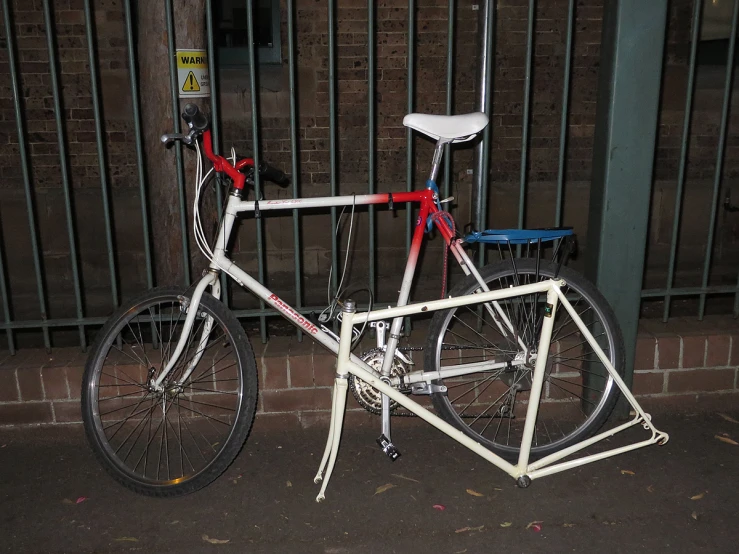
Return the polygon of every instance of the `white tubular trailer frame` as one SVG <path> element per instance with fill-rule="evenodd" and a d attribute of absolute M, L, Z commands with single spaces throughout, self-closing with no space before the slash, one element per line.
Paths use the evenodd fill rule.
<path fill-rule="evenodd" d="M 325 497 L 325 491 L 332 472 L 339 446 L 345 407 L 348 375 L 353 374 L 453 439 L 516 479 L 524 486 L 534 479 L 576 467 L 655 443 L 664 444 L 670 436 L 656 429 L 649 415 L 645 413 L 561 290 L 564 281 L 547 280 L 538 283 L 454 298 L 450 298 L 364 313 L 343 312 L 329 435 L 324 454 L 314 482 L 323 484 L 316 499 L 320 503 Z M 422 406 L 411 398 L 401 393 L 352 360 L 349 349 L 353 326 L 368 322 L 505 299 L 536 292 L 546 292 L 551 314 L 544 318 L 537 352 L 549 352 L 554 318 L 559 303 L 567 310 L 582 333 L 634 410 L 636 416 L 629 422 L 594 436 L 532 463 L 529 459 L 544 378 L 547 356 L 540 356 L 536 359 L 519 457 L 515 465 L 505 460 Z M 560 463 L 554 463 L 589 446 L 640 423 L 651 435 L 648 439 L 622 447 Z"/>

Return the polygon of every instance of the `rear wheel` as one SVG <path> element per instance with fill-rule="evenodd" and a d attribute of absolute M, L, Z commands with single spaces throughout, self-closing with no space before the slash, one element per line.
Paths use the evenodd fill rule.
<path fill-rule="evenodd" d="M 190 297 L 177 289 L 154 289 L 126 304 L 103 327 L 88 359 L 82 385 L 82 411 L 86 434 L 94 452 L 105 468 L 117 481 L 136 492 L 156 496 L 178 496 L 192 492 L 209 484 L 229 466 L 243 446 L 254 419 L 257 395 L 257 374 L 253 351 L 239 322 L 221 303 L 207 292 L 202 297 L 194 323 L 186 339 L 185 348 L 158 392 L 150 384 L 163 370 L 173 353 L 182 333 L 190 302 Z"/>
<path fill-rule="evenodd" d="M 531 459 L 542 457 L 589 437 L 601 427 L 610 415 L 619 395 L 618 388 L 568 312 L 560 303 L 556 310 L 541 402 L 532 444 Z M 440 417 L 504 458 L 515 461 L 519 453 L 535 360 L 524 364 L 477 372 L 435 382 L 447 386 L 447 393 L 432 393 L 433 403 Z M 450 365 L 474 364 L 484 361 L 505 362 L 526 359 L 521 343 L 536 356 L 546 301 L 546 293 L 536 293 L 499 301 L 500 308 L 517 332 L 503 334 L 485 308 L 480 304 L 437 312 L 432 320 L 425 352 L 425 370 L 435 370 Z M 622 335 L 611 308 L 595 287 L 580 274 L 565 267 L 558 270 L 554 265 L 529 259 L 519 259 L 486 266 L 479 272 L 491 291 L 558 277 L 566 281 L 562 290 L 615 369 L 623 376 L 624 350 Z M 453 297 L 479 292 L 479 285 L 473 277 L 468 277 L 449 293 Z"/>

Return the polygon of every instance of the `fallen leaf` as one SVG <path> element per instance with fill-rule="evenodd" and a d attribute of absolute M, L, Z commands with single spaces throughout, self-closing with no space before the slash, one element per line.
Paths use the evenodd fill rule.
<path fill-rule="evenodd" d="M 292 487 L 292 484 L 290 480 L 288 480 L 287 482 L 286 480 L 286 485 L 288 488 Z"/>
<path fill-rule="evenodd" d="M 706 493 L 701 493 L 690 497 L 691 500 L 699 500 L 703 498 L 705 494 Z"/>
<path fill-rule="evenodd" d="M 466 491 L 469 494 L 476 497 L 483 497 L 484 495 L 478 492 L 468 488 Z"/>
<path fill-rule="evenodd" d="M 391 474 L 391 475 L 396 477 L 402 479 L 417 483 L 420 483 L 420 481 L 414 479 L 403 475 L 401 474 Z"/>
<path fill-rule="evenodd" d="M 628 470 L 621 470 L 621 474 L 626 475 L 635 475 L 635 472 Z"/>
<path fill-rule="evenodd" d="M 138 538 L 125 536 L 123 537 L 116 538 L 113 540 L 120 542 L 138 542 Z"/>
<path fill-rule="evenodd" d="M 500 527 L 505 528 L 510 527 L 512 526 L 512 522 L 504 522 L 500 524 Z"/>
<path fill-rule="evenodd" d="M 390 483 L 388 483 L 377 488 L 374 494 L 375 495 L 382 493 L 390 489 L 395 487 L 395 485 Z"/>
<path fill-rule="evenodd" d="M 734 419 L 734 418 L 722 413 L 718 413 L 718 415 L 728 422 L 735 423 L 739 424 L 739 420 Z"/>
<path fill-rule="evenodd" d="M 62 503 L 67 504 L 74 504 L 70 499 L 66 498 L 65 497 L 62 501 Z"/>
<path fill-rule="evenodd" d="M 444 505 L 438 504 L 436 504 L 431 507 L 439 511 L 443 511 L 446 509 Z"/>
<path fill-rule="evenodd" d="M 503 490 L 502 488 L 494 487 L 494 490 L 498 491 L 502 491 Z"/>
<path fill-rule="evenodd" d="M 79 504 L 88 500 L 88 498 L 83 496 L 79 497 L 78 497 L 76 501 L 76 504 Z"/>
<path fill-rule="evenodd" d="M 212 544 L 225 544 L 230 542 L 230 539 L 219 539 L 211 538 L 207 535 L 203 534 L 201 538 L 205 541 Z"/>
<path fill-rule="evenodd" d="M 564 527 L 570 528 L 575 526 L 575 524 L 573 523 L 564 523 L 563 526 Z"/>
<path fill-rule="evenodd" d="M 486 526 L 482 525 L 478 527 L 467 527 L 461 528 L 456 530 L 455 533 L 460 533 L 470 531 L 480 531 Z"/>
<path fill-rule="evenodd" d="M 647 488 L 647 490 L 648 492 L 653 493 L 655 491 L 655 487 L 653 485 L 649 485 Z"/>
<path fill-rule="evenodd" d="M 715 438 L 725 443 L 737 446 L 739 446 L 739 443 L 727 437 L 726 437 L 719 435 L 715 435 Z"/>
<path fill-rule="evenodd" d="M 691 514 L 691 517 L 695 520 L 697 521 L 699 516 L 698 517 L 698 513 L 695 511 L 694 510 Z"/>
<path fill-rule="evenodd" d="M 541 523 L 543 523 L 543 521 L 532 521 L 526 526 L 526 530 L 530 528 L 536 532 L 540 532 L 542 528 Z"/>

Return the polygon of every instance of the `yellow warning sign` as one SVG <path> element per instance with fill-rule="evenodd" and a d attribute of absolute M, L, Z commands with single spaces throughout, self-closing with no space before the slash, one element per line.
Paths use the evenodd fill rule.
<path fill-rule="evenodd" d="M 207 68 L 207 56 L 204 55 L 205 51 L 185 51 L 177 50 L 177 56 L 178 68 Z"/>
<path fill-rule="evenodd" d="M 210 97 L 210 92 L 208 59 L 206 50 L 199 50 L 193 49 L 181 50 L 177 49 L 176 53 L 179 93 L 180 98 L 195 97 Z"/>
<path fill-rule="evenodd" d="M 187 76 L 184 84 L 182 88 L 182 92 L 200 92 L 200 87 L 196 77 L 192 71 L 190 71 Z"/>

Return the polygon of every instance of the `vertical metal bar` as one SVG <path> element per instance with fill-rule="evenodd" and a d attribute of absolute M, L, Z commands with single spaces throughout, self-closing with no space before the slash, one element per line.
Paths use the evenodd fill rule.
<path fill-rule="evenodd" d="M 527 174 L 528 152 L 528 142 L 530 111 L 531 77 L 534 33 L 535 10 L 536 0 L 529 0 L 528 20 L 527 31 L 527 44 L 525 74 L 524 103 L 523 108 L 520 181 L 518 215 L 518 228 L 523 228 L 525 215 L 525 203 Z M 520 245 L 516 248 L 520 256 Z"/>
<path fill-rule="evenodd" d="M 737 21 L 739 13 L 739 0 L 735 0 L 732 21 L 728 50 L 725 82 L 716 165 L 711 206 L 711 215 L 709 224 L 705 259 L 703 271 L 702 284 L 703 289 L 707 288 L 713 245 L 716 219 L 718 208 L 718 198 L 721 181 L 725 148 L 729 109 L 732 93 L 732 87 L 737 26 Z M 706 292 L 700 294 L 699 313 L 699 320 L 703 319 L 705 311 Z"/>
<path fill-rule="evenodd" d="M 178 195 L 180 214 L 181 236 L 184 285 L 190 285 L 189 245 L 187 223 L 187 215 L 185 199 L 185 183 L 182 153 L 182 144 L 176 140 L 175 145 L 176 169 L 178 188 Z M 165 12 L 167 33 L 168 55 L 172 109 L 175 133 L 180 133 L 180 121 L 176 59 L 174 28 L 174 17 L 172 0 L 165 0 Z"/>
<path fill-rule="evenodd" d="M 407 112 L 412 114 L 415 104 L 415 52 L 416 44 L 415 40 L 416 28 L 416 22 L 415 15 L 416 7 L 415 0 L 408 0 L 408 37 L 407 60 Z M 415 158 L 414 149 L 414 138 L 412 129 L 407 128 L 407 148 L 406 190 L 410 192 L 414 187 L 414 162 Z M 409 253 L 411 245 L 411 235 L 413 208 L 411 204 L 406 204 L 406 252 Z"/>
<path fill-rule="evenodd" d="M 253 157 L 256 169 L 260 165 L 258 119 L 259 115 L 258 106 L 258 91 L 256 77 L 256 66 L 258 62 L 255 52 L 255 46 L 253 11 L 253 0 L 247 0 L 247 28 L 249 63 L 250 93 L 252 119 Z M 262 222 L 260 218 L 256 218 L 258 271 L 258 276 L 260 283 L 265 283 L 264 262 L 264 243 Z M 262 313 L 260 317 L 260 330 L 262 342 L 267 342 L 266 316 Z M 261 198 L 261 182 L 259 171 L 254 171 L 255 198 Z M 264 302 L 260 299 L 260 308 L 264 313 Z"/>
<path fill-rule="evenodd" d="M 478 82 L 479 94 L 477 104 L 477 109 L 485 113 L 490 118 L 492 114 L 493 60 L 494 54 L 495 4 L 494 0 L 485 0 L 478 21 L 478 26 L 480 30 L 480 46 Z M 473 218 L 478 231 L 485 229 L 487 221 L 487 205 L 488 197 L 487 186 L 490 169 L 490 147 L 492 136 L 492 121 L 484 129 L 482 141 L 476 147 L 474 153 Z M 478 261 L 479 267 L 485 265 L 485 248 L 484 243 L 480 243 L 478 251 Z"/>
<path fill-rule="evenodd" d="M 416 0 L 408 0 L 407 79 L 407 113 L 413 113 L 415 105 L 415 68 L 416 46 Z M 413 131 L 408 127 L 406 137 L 407 162 L 406 175 L 406 190 L 410 193 L 414 188 L 414 169 L 415 155 Z M 406 252 L 409 256 L 412 240 L 411 228 L 412 230 L 414 208 L 412 204 L 406 204 Z M 404 327 L 407 333 L 411 330 L 411 317 L 406 317 L 404 321 Z"/>
<path fill-rule="evenodd" d="M 568 21 L 566 43 L 563 92 L 562 99 L 562 106 L 560 136 L 557 190 L 555 210 L 555 226 L 560 226 L 562 222 L 563 210 L 563 196 L 565 176 L 567 132 L 569 107 L 569 99 L 571 75 L 572 44 L 574 29 L 575 0 L 569 0 L 568 11 Z"/>
<path fill-rule="evenodd" d="M 31 246 L 39 305 L 40 316 L 43 322 L 47 319 L 46 299 L 43 281 L 41 262 L 39 251 L 38 236 L 34 203 L 32 194 L 29 167 L 29 161 L 27 153 L 24 122 L 22 114 L 21 95 L 18 78 L 15 45 L 14 30 L 8 0 L 2 0 L 2 6 L 4 15 L 5 33 L 7 43 L 8 61 L 18 137 L 20 163 L 24 186 L 25 199 L 28 218 Z M 48 351 L 51 347 L 48 325 L 44 325 L 42 329 L 45 347 Z"/>
<path fill-rule="evenodd" d="M 3 248 L 2 233 L 0 233 L 0 298 L 2 298 L 4 319 L 6 326 L 6 333 L 8 348 L 11 354 L 15 354 L 15 346 L 13 332 L 10 326 L 11 321 L 10 312 L 10 305 L 7 290 Z"/>
<path fill-rule="evenodd" d="M 330 195 L 335 196 L 337 192 L 336 127 L 336 63 L 335 40 L 335 8 L 336 0 L 328 0 L 328 46 L 329 68 L 328 82 L 329 90 L 329 119 L 330 165 Z M 331 243 L 332 247 L 331 258 L 331 285 L 333 294 L 338 294 L 337 288 L 338 268 L 338 238 L 336 230 L 337 224 L 337 215 L 336 207 L 331 207 Z"/>
<path fill-rule="evenodd" d="M 669 317 L 671 300 L 670 292 L 674 283 L 677 247 L 683 193 L 685 181 L 685 175 L 690 134 L 690 126 L 695 81 L 697 48 L 700 38 L 700 31 L 702 7 L 702 0 L 695 0 L 694 5 L 691 36 L 691 47 L 688 78 L 682 135 L 682 139 L 677 186 L 673 214 L 673 224 L 670 251 L 670 259 L 668 267 L 667 290 L 664 300 L 663 322 L 667 322 Z"/>
<path fill-rule="evenodd" d="M 52 88 L 55 120 L 58 139 L 60 166 L 60 173 L 62 181 L 62 188 L 64 195 L 65 212 L 67 223 L 67 232 L 70 250 L 70 260 L 72 272 L 77 318 L 81 320 L 83 316 L 82 302 L 74 220 L 72 211 L 68 165 L 67 160 L 66 142 L 64 136 L 64 132 L 56 56 L 55 49 L 55 36 L 51 11 L 50 0 L 44 0 L 43 8 L 46 31 L 50 75 Z M 84 326 L 80 324 L 79 329 L 80 344 L 83 350 L 87 349 Z"/>
<path fill-rule="evenodd" d="M 220 130 L 219 113 L 218 80 L 216 74 L 216 67 L 215 46 L 213 24 L 213 15 L 212 0 L 206 0 L 206 34 L 209 72 L 211 92 L 211 126 L 213 147 L 214 153 L 220 154 Z M 229 282 L 226 274 L 222 272 L 220 277 L 221 283 L 221 300 L 228 308 L 230 304 L 229 291 Z M 219 219 L 223 206 L 223 192 L 221 187 L 216 184 L 216 201 Z"/>
<path fill-rule="evenodd" d="M 368 194 L 375 194 L 376 132 L 376 103 L 375 88 L 376 82 L 375 39 L 375 17 L 374 0 L 368 0 L 368 111 Z M 369 288 L 374 298 L 376 294 L 376 266 L 375 205 L 370 205 L 368 210 L 369 224 Z"/>
<path fill-rule="evenodd" d="M 142 136 L 138 82 L 135 45 L 130 0 L 125 0 L 124 5 L 127 50 L 127 56 L 129 71 L 129 79 L 131 87 L 131 93 L 134 129 L 134 140 L 136 152 L 141 209 L 143 242 L 146 268 L 147 286 L 150 290 L 153 286 L 153 270 L 149 220 L 147 204 L 145 168 L 143 154 L 143 141 Z"/>
<path fill-rule="evenodd" d="M 100 109 L 100 98 L 98 86 L 97 63 L 93 33 L 93 20 L 90 0 L 84 0 L 84 12 L 90 76 L 92 102 L 95 125 L 97 153 L 105 226 L 105 231 L 113 306 L 117 308 L 119 298 L 118 294 L 117 275 L 114 252 L 110 205 L 104 144 L 104 133 L 102 127 L 102 115 Z"/>
<path fill-rule="evenodd" d="M 451 116 L 453 109 L 454 62 L 455 18 L 455 0 L 448 0 L 448 26 L 447 49 L 447 72 L 446 77 L 447 81 L 446 100 L 446 114 Z M 451 189 L 451 172 L 452 168 L 451 149 L 450 144 L 446 144 L 445 149 L 444 181 L 443 192 L 444 198 L 449 198 Z M 443 209 L 448 211 L 448 204 L 444 204 Z"/>
<path fill-rule="evenodd" d="M 295 25 L 294 21 L 295 11 L 294 0 L 288 0 L 287 6 L 288 16 L 287 26 L 288 40 L 288 54 L 290 102 L 290 133 L 291 155 L 292 191 L 293 198 L 297 198 L 299 194 L 300 169 L 298 161 L 298 128 L 296 98 L 297 94 L 295 78 L 297 70 L 295 59 L 296 52 L 295 39 Z M 302 278 L 299 224 L 299 212 L 296 208 L 292 211 L 293 221 L 293 237 L 294 245 L 296 307 L 299 311 L 302 307 Z M 302 341 L 303 333 L 298 329 L 298 340 Z"/>

